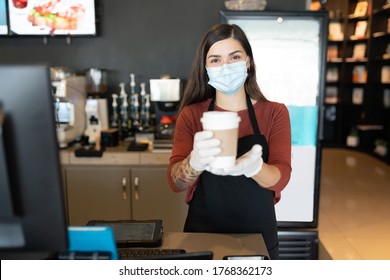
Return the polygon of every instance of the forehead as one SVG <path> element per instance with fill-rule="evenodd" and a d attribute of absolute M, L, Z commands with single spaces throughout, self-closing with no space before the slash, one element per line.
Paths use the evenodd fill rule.
<path fill-rule="evenodd" d="M 233 38 L 229 38 L 217 42 L 212 45 L 209 50 L 207 54 L 207 58 L 210 55 L 214 55 L 223 56 L 228 55 L 234 51 L 238 51 L 237 50 L 241 51 L 245 53 L 245 51 L 243 47 L 239 41 Z"/>

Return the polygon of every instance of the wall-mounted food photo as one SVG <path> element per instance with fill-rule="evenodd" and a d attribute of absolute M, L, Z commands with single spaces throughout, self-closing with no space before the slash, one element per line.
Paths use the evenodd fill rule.
<path fill-rule="evenodd" d="M 8 0 L 8 8 L 11 35 L 46 35 L 50 36 L 63 35 L 88 35 L 92 36 L 96 35 L 95 8 L 95 0 Z"/>

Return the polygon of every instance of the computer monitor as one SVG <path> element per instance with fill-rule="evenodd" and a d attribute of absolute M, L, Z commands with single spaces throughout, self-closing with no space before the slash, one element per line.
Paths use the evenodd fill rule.
<path fill-rule="evenodd" d="M 50 72 L 48 67 L 35 65 L 0 65 L 0 255 L 0 259 L 17 258 L 25 259 L 48 258 L 68 248 L 68 237 L 59 154 L 56 132 L 53 99 L 51 89 Z"/>

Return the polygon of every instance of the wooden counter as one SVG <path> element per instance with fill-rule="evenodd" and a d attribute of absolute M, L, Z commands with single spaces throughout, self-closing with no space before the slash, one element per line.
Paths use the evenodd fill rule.
<path fill-rule="evenodd" d="M 167 150 L 155 152 L 151 150 L 143 151 L 139 152 L 129 151 L 126 150 L 126 145 L 123 144 L 116 147 L 110 147 L 106 148 L 104 152 L 102 157 L 76 157 L 74 152 L 76 148 L 71 148 L 60 150 L 60 161 L 62 165 L 168 165 L 170 156 L 171 156 L 171 151 Z"/>

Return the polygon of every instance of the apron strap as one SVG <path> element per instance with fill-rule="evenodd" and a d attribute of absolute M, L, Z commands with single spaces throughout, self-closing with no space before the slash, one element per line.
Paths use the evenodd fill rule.
<path fill-rule="evenodd" d="M 252 126 L 254 133 L 256 136 L 260 136 L 261 135 L 257 120 L 255 114 L 253 106 L 249 95 L 247 94 L 246 93 L 246 98 L 248 110 Z"/>
<path fill-rule="evenodd" d="M 210 103 L 208 107 L 208 111 L 212 111 L 214 110 L 214 106 L 216 98 L 216 94 L 215 93 L 211 99 Z"/>

